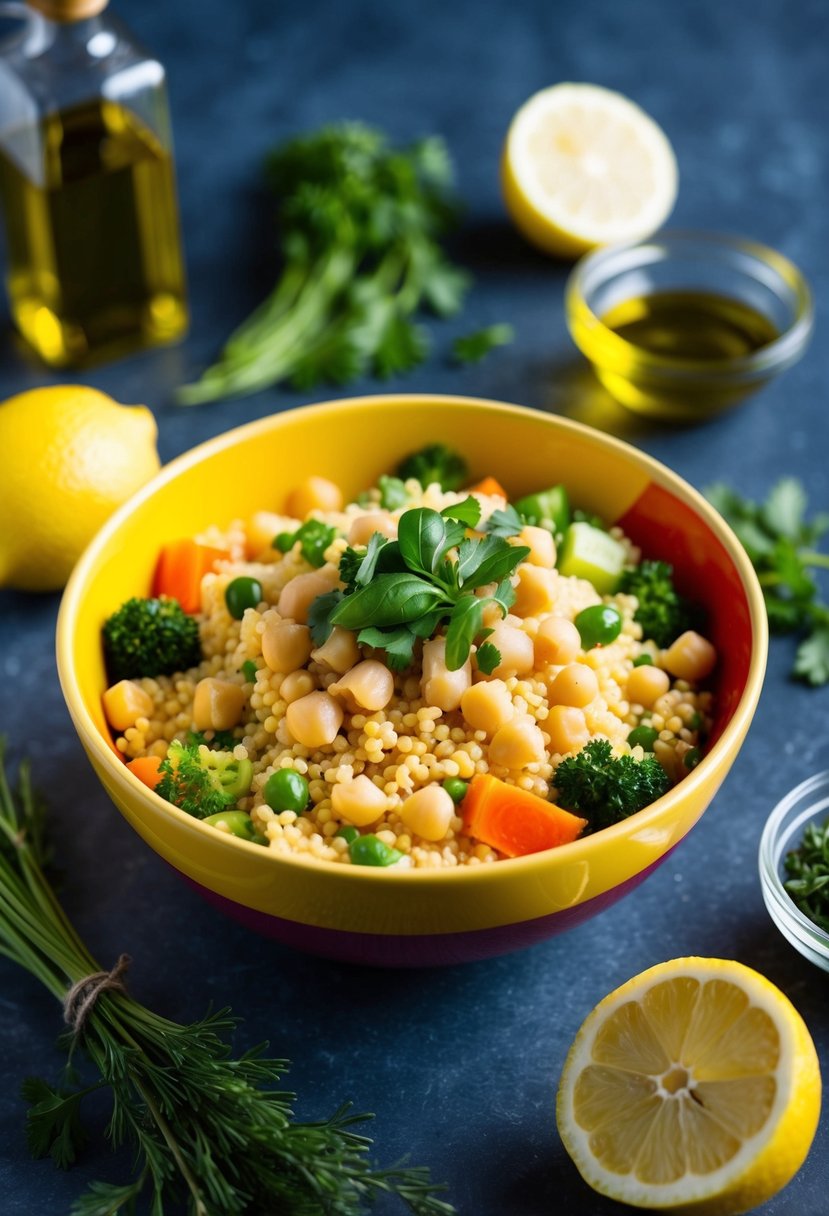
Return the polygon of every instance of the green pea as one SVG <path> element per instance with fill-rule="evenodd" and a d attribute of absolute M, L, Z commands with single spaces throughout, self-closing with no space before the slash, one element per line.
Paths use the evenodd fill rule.
<path fill-rule="evenodd" d="M 644 653 L 633 660 L 632 667 L 638 667 L 646 665 L 654 665 L 653 657 L 649 653 Z"/>
<path fill-rule="evenodd" d="M 255 828 L 251 818 L 247 813 L 237 810 L 228 810 L 206 817 L 202 822 L 215 827 L 224 824 L 229 833 L 242 839 L 261 844 L 267 844 L 267 840 Z"/>
<path fill-rule="evenodd" d="M 247 608 L 255 608 L 262 600 L 262 587 L 258 580 L 248 576 L 241 576 L 232 580 L 227 586 L 225 592 L 225 599 L 228 610 L 234 619 L 241 620 Z"/>
<path fill-rule="evenodd" d="M 264 786 L 264 799 L 270 808 L 277 812 L 289 810 L 299 813 L 305 809 L 309 800 L 309 790 L 308 783 L 304 776 L 289 768 L 281 768 L 272 773 Z"/>
<path fill-rule="evenodd" d="M 622 617 L 617 609 L 609 605 L 599 604 L 588 607 L 577 614 L 574 622 L 579 632 L 583 648 L 587 650 L 613 642 L 620 635 L 622 624 Z"/>
<path fill-rule="evenodd" d="M 369 834 L 355 838 L 349 845 L 349 855 L 353 864 L 385 867 L 393 864 L 401 858 L 402 854 L 397 850 L 388 846 L 375 835 Z"/>
<path fill-rule="evenodd" d="M 276 535 L 272 542 L 272 547 L 283 553 L 287 553 L 293 546 L 295 542 L 296 533 L 283 532 Z"/>
<path fill-rule="evenodd" d="M 685 767 L 690 770 L 696 767 L 699 763 L 701 759 L 701 751 L 697 748 L 692 748 L 687 752 L 685 753 L 684 760 Z"/>
<path fill-rule="evenodd" d="M 644 725 L 639 725 L 630 731 L 628 737 L 628 742 L 632 748 L 637 745 L 642 747 L 645 752 L 652 752 L 654 749 L 653 745 L 659 736 L 659 732 L 652 727 Z"/>
<path fill-rule="evenodd" d="M 349 824 L 344 824 L 339 828 L 335 834 L 336 837 L 340 837 L 346 840 L 349 845 L 354 841 L 359 838 L 360 833 L 356 826 Z"/>
<path fill-rule="evenodd" d="M 443 787 L 450 796 L 456 805 L 462 802 L 468 790 L 468 783 L 458 778 L 448 778 L 442 783 Z"/>

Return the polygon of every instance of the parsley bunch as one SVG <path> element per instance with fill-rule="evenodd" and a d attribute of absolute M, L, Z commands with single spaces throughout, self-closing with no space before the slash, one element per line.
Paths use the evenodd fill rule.
<path fill-rule="evenodd" d="M 385 378 L 412 369 L 425 358 L 428 337 L 414 318 L 423 308 L 444 317 L 459 310 L 468 284 L 467 275 L 447 260 L 439 243 L 457 216 L 450 194 L 452 170 L 445 144 L 437 137 L 426 138 L 405 149 L 393 149 L 379 130 L 347 122 L 289 141 L 270 156 L 268 175 L 279 198 L 283 271 L 272 293 L 231 336 L 217 361 L 198 381 L 179 390 L 178 401 L 187 405 L 255 392 L 287 379 L 305 390 L 323 380 L 343 385 L 371 372 Z"/>
<path fill-rule="evenodd" d="M 336 624 L 357 632 L 357 642 L 385 651 L 390 668 L 400 670 L 411 664 L 416 640 L 431 638 L 441 623 L 447 622 L 445 659 L 449 671 L 463 666 L 475 641 L 480 642 L 476 657 L 478 668 L 489 675 L 502 658 L 496 647 L 484 640 L 492 631 L 482 626 L 486 606 L 496 603 L 505 617 L 515 597 L 509 578 L 530 552 L 527 547 L 512 545 L 500 536 L 467 537 L 467 530 L 478 526 L 481 509 L 477 500 L 471 496 L 438 512 L 428 508 L 414 508 L 400 515 L 397 540 L 392 541 L 375 532 L 365 550 L 346 549 L 338 569 L 346 591 L 333 591 L 317 598 L 310 607 L 309 622 L 314 643 L 321 646 Z M 497 586 L 490 596 L 475 595 L 475 591 L 491 583 Z"/>
<path fill-rule="evenodd" d="M 109 1090 L 112 1105 L 107 1134 L 113 1146 L 128 1142 L 134 1147 L 134 1177 L 120 1184 L 94 1183 L 73 1205 L 72 1216 L 126 1216 L 137 1212 L 139 1201 L 149 1202 L 153 1216 L 185 1209 L 190 1216 L 238 1216 L 268 1213 L 274 1216 L 364 1216 L 379 1193 L 395 1195 L 414 1216 L 452 1216 L 455 1209 L 441 1199 L 425 1168 L 414 1167 L 374 1168 L 367 1156 L 371 1141 L 357 1130 L 368 1116 L 352 1114 L 346 1104 L 319 1122 L 298 1122 L 292 1111 L 294 1096 L 281 1087 L 288 1062 L 265 1056 L 263 1045 L 234 1058 L 227 1040 L 237 1024 L 226 1009 L 187 1026 L 155 1014 L 122 991 L 101 991 L 76 1038 L 71 1041 L 65 1084 L 55 1087 L 33 1077 L 24 1083 L 24 1096 L 29 1102 L 27 1137 L 34 1156 L 50 1155 L 58 1166 L 70 1167 L 85 1139 L 81 1118 L 82 1100 L 93 1091 Z M 0 952 L 33 974 L 61 1002 L 71 986 L 100 970 L 98 965 L 69 922 L 44 872 L 43 806 L 32 791 L 28 765 L 21 763 L 17 798 L 9 788 L 0 739 Z M 71 1063 L 80 1046 L 99 1077 L 87 1087 L 78 1084 Z"/>
<path fill-rule="evenodd" d="M 815 687 L 829 682 L 829 606 L 822 600 L 812 570 L 829 568 L 829 554 L 817 551 L 814 547 L 829 528 L 829 514 L 821 513 L 808 520 L 806 516 L 808 501 L 802 486 L 796 478 L 780 479 L 762 504 L 741 497 L 725 485 L 719 484 L 707 489 L 707 496 L 737 534 L 755 568 L 763 591 L 771 632 L 800 634 L 793 673 Z"/>

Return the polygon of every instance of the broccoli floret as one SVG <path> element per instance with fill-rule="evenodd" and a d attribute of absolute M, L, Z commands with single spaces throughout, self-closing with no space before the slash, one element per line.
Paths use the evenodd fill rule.
<path fill-rule="evenodd" d="M 184 612 L 177 600 L 165 596 L 157 599 L 133 597 L 127 601 L 108 618 L 103 627 L 103 647 L 108 672 L 112 682 L 184 671 L 198 664 L 202 657 L 198 624 L 195 618 Z"/>
<path fill-rule="evenodd" d="M 252 778 L 252 763 L 248 760 L 237 760 L 231 752 L 213 751 L 197 741 L 185 743 L 173 739 L 169 747 L 167 755 L 159 767 L 162 777 L 156 788 L 157 793 L 189 814 L 202 819 L 221 812 L 232 805 L 249 790 Z"/>
<path fill-rule="evenodd" d="M 395 470 L 395 475 L 404 481 L 409 478 L 415 478 L 424 487 L 437 481 L 443 491 L 456 491 L 468 482 L 468 465 L 462 456 L 442 443 L 433 443 L 403 459 Z"/>
<path fill-rule="evenodd" d="M 638 566 L 623 573 L 618 590 L 623 593 L 636 596 L 639 602 L 633 618 L 642 626 L 643 636 L 654 641 L 659 647 L 668 647 L 682 632 L 694 627 L 698 620 L 699 613 L 695 607 L 677 592 L 673 582 L 673 567 L 664 561 L 644 560 Z"/>
<path fill-rule="evenodd" d="M 610 742 L 597 739 L 587 744 L 581 751 L 561 762 L 555 772 L 553 780 L 558 794 L 558 805 L 584 815 L 588 820 L 588 831 L 595 831 L 617 822 L 649 805 L 668 791 L 672 783 L 654 755 L 646 755 L 641 761 L 628 754 L 614 758 Z"/>

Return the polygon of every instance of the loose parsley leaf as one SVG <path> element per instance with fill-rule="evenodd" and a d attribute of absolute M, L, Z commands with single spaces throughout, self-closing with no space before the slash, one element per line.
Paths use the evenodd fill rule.
<path fill-rule="evenodd" d="M 381 475 L 378 482 L 378 487 L 380 494 L 380 506 L 387 510 L 393 511 L 404 505 L 408 497 L 404 483 L 400 478 L 387 475 Z"/>
<path fill-rule="evenodd" d="M 308 613 L 308 623 L 312 640 L 317 647 L 322 646 L 328 639 L 333 629 L 333 624 L 330 619 L 334 611 L 343 599 L 343 592 L 336 589 L 316 597 L 309 606 Z"/>
<path fill-rule="evenodd" d="M 456 339 L 452 348 L 453 354 L 457 362 L 468 364 L 479 362 L 494 349 L 511 343 L 514 338 L 514 328 L 511 324 L 502 323 L 492 325 Z"/>
<path fill-rule="evenodd" d="M 829 819 L 822 826 L 814 822 L 806 826 L 799 847 L 787 853 L 783 863 L 788 879 L 783 883 L 785 888 L 800 911 L 825 931 L 829 931 Z"/>
<path fill-rule="evenodd" d="M 484 642 L 478 647 L 476 655 L 476 664 L 479 670 L 486 675 L 490 675 L 497 668 L 501 661 L 501 653 L 495 645 L 489 642 Z"/>
<path fill-rule="evenodd" d="M 496 509 L 492 513 L 482 529 L 488 534 L 507 539 L 518 535 L 524 527 L 524 522 L 516 509 L 512 504 L 508 504 L 504 510 Z"/>
<path fill-rule="evenodd" d="M 813 549 L 829 527 L 829 514 L 820 513 L 809 519 L 806 514 L 808 503 L 803 487 L 797 479 L 789 477 L 779 480 L 763 504 L 744 499 L 725 485 L 714 485 L 707 490 L 707 496 L 737 534 L 756 570 L 764 595 L 770 629 L 776 633 L 801 634 L 792 673 L 815 687 L 829 682 L 829 606 L 822 599 L 813 571 L 829 569 L 829 554 Z"/>
<path fill-rule="evenodd" d="M 477 499 L 471 495 L 458 503 L 452 504 L 442 509 L 441 514 L 446 517 L 454 519 L 463 523 L 470 528 L 475 528 L 479 522 L 481 514 L 481 506 Z"/>

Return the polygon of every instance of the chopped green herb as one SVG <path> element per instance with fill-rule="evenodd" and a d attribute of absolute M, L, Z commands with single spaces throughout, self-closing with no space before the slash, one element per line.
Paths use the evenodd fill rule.
<path fill-rule="evenodd" d="M 316 519 L 308 519 L 293 533 L 278 533 L 273 542 L 273 547 L 284 553 L 288 552 L 297 542 L 300 546 L 300 551 L 307 562 L 318 569 L 325 563 L 324 553 L 337 536 L 337 529 Z"/>
<path fill-rule="evenodd" d="M 256 681 L 258 669 L 256 663 L 252 660 L 249 659 L 244 661 L 241 668 L 241 672 L 246 683 L 255 683 Z"/>
<path fill-rule="evenodd" d="M 829 933 L 829 818 L 821 825 L 812 822 L 806 826 L 800 845 L 786 855 L 784 862 L 785 871 L 788 877 L 783 886 L 800 911 L 823 930 Z"/>
<path fill-rule="evenodd" d="M 485 640 L 478 648 L 476 655 L 476 664 L 479 671 L 486 675 L 490 675 L 499 665 L 502 657 L 500 652 L 495 645 Z"/>
<path fill-rule="evenodd" d="M 480 362 L 494 349 L 510 344 L 514 339 L 514 329 L 511 324 L 501 323 L 486 327 L 456 339 L 453 344 L 452 350 L 455 360 L 460 363 L 468 364 Z"/>
<path fill-rule="evenodd" d="M 777 482 L 764 503 L 757 503 L 741 497 L 725 485 L 714 485 L 707 490 L 707 496 L 736 532 L 756 570 L 764 595 L 770 630 L 775 633 L 794 633 L 800 637 L 792 673 L 815 687 L 829 682 L 829 606 L 822 598 L 811 571 L 829 568 L 829 554 L 815 550 L 815 546 L 829 527 L 829 513 L 819 513 L 808 520 L 806 514 L 808 499 L 798 479 L 787 477 Z"/>

